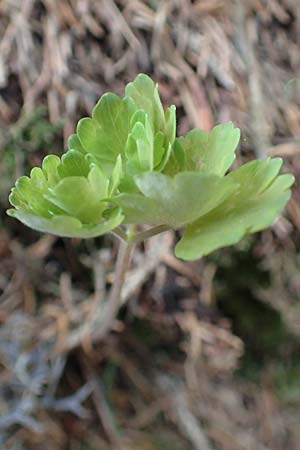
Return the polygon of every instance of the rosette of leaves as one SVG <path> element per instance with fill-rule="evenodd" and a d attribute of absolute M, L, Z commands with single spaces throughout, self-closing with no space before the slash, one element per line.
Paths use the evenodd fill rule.
<path fill-rule="evenodd" d="M 117 158 L 111 177 L 104 173 L 99 166 L 94 163 L 90 155 L 84 155 L 76 150 L 70 150 L 60 158 L 54 155 L 50 155 L 45 158 L 41 168 L 36 167 L 31 170 L 30 177 L 23 176 L 18 179 L 15 186 L 12 190 L 9 200 L 15 209 L 8 210 L 8 214 L 18 219 L 26 225 L 39 231 L 55 234 L 59 236 L 88 238 L 101 235 L 118 226 L 124 219 L 121 209 L 117 207 L 112 208 L 109 200 L 115 191 L 120 173 L 121 158 Z"/>
<path fill-rule="evenodd" d="M 184 137 L 176 137 L 176 122 L 174 105 L 164 111 L 159 96 L 157 86 L 148 76 L 141 74 L 132 82 L 127 85 L 123 99 L 112 93 L 104 94 L 95 107 L 91 118 L 80 119 L 75 134 L 69 138 L 69 149 L 62 159 L 52 156 L 46 158 L 41 169 L 33 169 L 30 178 L 20 177 L 9 199 L 14 207 L 9 213 L 33 228 L 64 236 L 92 237 L 113 230 L 127 240 L 138 240 L 137 235 L 126 234 L 126 225 L 144 225 L 174 229 L 183 229 L 183 235 L 175 248 L 176 256 L 185 259 L 195 259 L 220 247 L 236 243 L 246 234 L 258 231 L 271 225 L 288 200 L 293 177 L 288 174 L 278 176 L 282 161 L 278 158 L 250 162 L 228 173 L 235 158 L 235 152 L 241 133 L 230 123 L 214 127 L 210 133 L 200 130 L 192 130 Z"/>
<path fill-rule="evenodd" d="M 76 134 L 72 135 L 69 140 L 69 148 L 77 150 L 85 154 L 91 154 L 97 163 L 105 170 L 109 172 L 115 163 L 116 159 L 121 155 L 124 171 L 122 183 L 133 183 L 132 177 L 143 172 L 160 171 L 164 169 L 171 154 L 176 132 L 175 105 L 170 106 L 165 112 L 162 106 L 158 92 L 157 85 L 146 75 L 140 74 L 135 80 L 126 86 L 124 99 L 113 93 L 107 93 L 102 96 L 93 110 L 92 117 L 81 119 L 77 126 Z"/>

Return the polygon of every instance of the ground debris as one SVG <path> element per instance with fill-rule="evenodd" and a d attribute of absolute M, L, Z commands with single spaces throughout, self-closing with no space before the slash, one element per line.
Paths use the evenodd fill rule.
<path fill-rule="evenodd" d="M 139 72 L 146 72 L 158 81 L 164 104 L 176 103 L 180 135 L 194 126 L 209 130 L 215 122 L 233 121 L 243 130 L 238 159 L 245 161 L 252 157 L 284 156 L 284 171 L 300 173 L 300 10 L 298 0 L 184 0 L 156 1 L 140 0 L 27 0 L 21 1 L 3 0 L 0 4 L 0 259 L 0 446 L 5 450 L 186 450 L 190 449 L 239 450 L 297 450 L 299 446 L 299 353 L 300 297 L 299 268 L 300 192 L 298 183 L 293 188 L 293 195 L 285 214 L 267 231 L 236 249 L 227 249 L 201 261 L 184 264 L 173 257 L 172 249 L 177 236 L 167 233 L 152 239 L 136 249 L 122 294 L 126 306 L 113 324 L 111 333 L 103 332 L 103 313 L 114 275 L 116 246 L 109 238 L 83 241 L 41 236 L 6 217 L 7 194 L 16 177 L 40 161 L 46 153 L 61 153 L 79 118 L 90 113 L 96 101 L 106 91 L 123 92 L 124 85 Z M 225 295 L 224 283 L 234 285 L 225 298 L 234 304 L 241 289 L 279 314 L 288 331 L 279 351 L 257 371 L 250 365 L 250 377 L 238 377 L 235 372 L 243 366 L 248 350 L 237 330 L 234 319 L 219 306 Z M 257 281 L 263 270 L 269 274 L 269 285 Z M 261 330 L 257 330 L 256 342 L 262 337 Z M 243 270 L 244 262 L 247 269 L 245 281 Z"/>

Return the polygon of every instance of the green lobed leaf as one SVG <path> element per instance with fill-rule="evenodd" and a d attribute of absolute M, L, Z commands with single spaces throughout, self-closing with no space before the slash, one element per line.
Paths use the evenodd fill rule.
<path fill-rule="evenodd" d="M 165 139 L 165 135 L 160 130 L 154 135 L 150 122 L 148 114 L 143 111 L 138 110 L 131 119 L 131 126 L 132 128 L 127 140 L 125 151 L 125 155 L 127 159 L 126 168 L 128 173 L 133 176 L 144 172 L 151 171 L 155 168 L 156 171 L 160 171 L 164 166 L 168 155 L 164 147 Z"/>
<path fill-rule="evenodd" d="M 52 185 L 59 181 L 59 179 L 58 168 L 61 162 L 60 158 L 58 156 L 54 155 L 49 155 L 44 158 L 44 159 L 42 163 L 42 170 L 48 182 L 48 185 Z"/>
<path fill-rule="evenodd" d="M 125 216 L 125 221 L 132 223 L 165 224 L 176 228 L 193 221 L 216 206 L 232 193 L 236 186 L 236 183 L 229 179 L 223 179 L 215 175 L 210 175 L 192 172 L 187 172 L 181 173 L 172 178 L 166 175 L 155 172 L 151 172 L 135 177 L 136 184 L 142 195 L 138 194 L 130 194 L 124 193 L 119 195 L 116 199 L 118 205 L 123 209 Z"/>
<path fill-rule="evenodd" d="M 205 173 L 210 173 L 223 176 L 230 167 L 235 158 L 235 151 L 240 139 L 240 133 L 239 129 L 235 128 L 231 122 L 215 126 L 210 133 L 205 131 L 196 129 L 191 131 L 185 136 L 176 139 L 177 143 L 177 149 L 180 148 L 184 151 L 184 161 L 181 156 L 177 159 L 178 154 L 173 156 L 176 158 L 170 163 L 171 167 L 167 168 L 167 173 L 174 173 L 174 165 L 177 170 L 197 171 Z"/>
<path fill-rule="evenodd" d="M 85 155 L 76 150 L 70 150 L 63 155 L 60 161 L 59 165 L 57 165 L 57 172 L 60 178 L 63 178 L 71 176 L 82 176 L 86 177 L 88 175 L 90 168 L 90 164 L 88 160 Z"/>
<path fill-rule="evenodd" d="M 45 176 L 41 169 L 37 168 L 31 170 L 31 177 L 23 176 L 18 179 L 15 186 L 12 190 L 9 199 L 10 203 L 17 209 L 23 209 L 29 212 L 46 217 L 50 217 L 54 214 L 62 212 L 59 208 L 47 200 L 44 196 L 48 188 L 48 184 Z"/>
<path fill-rule="evenodd" d="M 156 171 L 162 171 L 166 165 L 171 153 L 176 134 L 176 107 L 172 105 L 164 112 L 159 96 L 157 85 L 146 75 L 140 73 L 133 82 L 128 84 L 125 89 L 126 95 L 132 99 L 138 108 L 142 109 L 146 113 L 149 118 L 149 122 L 152 130 L 152 135 L 148 134 L 147 139 L 149 144 L 147 146 L 144 140 L 140 147 L 140 159 L 144 148 L 148 153 L 148 160 L 150 155 L 153 155 L 153 165 L 147 164 L 148 169 L 144 163 L 142 166 L 144 171 L 147 170 L 153 170 L 153 166 Z M 131 160 L 128 166 L 133 175 L 139 172 L 139 166 L 136 161 Z"/>
<path fill-rule="evenodd" d="M 125 90 L 125 95 L 133 100 L 138 109 L 145 111 L 149 116 L 154 132 L 161 130 L 165 132 L 165 117 L 163 108 L 159 97 L 157 85 L 153 81 L 150 77 L 144 74 L 139 74 L 132 83 L 131 81 L 126 87 Z"/>
<path fill-rule="evenodd" d="M 218 248 L 237 243 L 244 235 L 261 230 L 271 225 L 275 218 L 285 205 L 290 196 L 289 188 L 295 179 L 290 175 L 276 176 L 281 166 L 281 160 L 277 158 L 263 161 L 253 161 L 246 164 L 225 177 L 240 183 L 239 189 L 235 192 L 222 204 L 186 228 L 184 235 L 175 248 L 176 256 L 187 260 L 196 259 L 213 251 Z"/>
<path fill-rule="evenodd" d="M 120 158 L 117 159 L 112 176 L 108 177 L 99 166 L 90 161 L 89 155 L 85 155 L 76 150 L 70 150 L 60 158 L 53 155 L 46 156 L 42 164 L 42 168 L 33 168 L 29 177 L 24 176 L 17 180 L 16 185 L 12 190 L 9 200 L 16 210 L 9 210 L 9 214 L 35 229 L 61 235 L 78 236 L 87 237 L 97 232 L 102 233 L 102 229 L 107 231 L 110 224 L 114 225 L 117 216 L 112 215 L 110 221 L 110 216 L 114 210 L 110 208 L 109 196 L 117 190 L 121 175 L 122 162 Z M 122 216 L 121 211 L 118 220 Z"/>
<path fill-rule="evenodd" d="M 10 209 L 7 211 L 8 215 L 17 219 L 25 225 L 38 231 L 53 234 L 62 237 L 93 238 L 104 234 L 115 228 L 122 223 L 123 219 L 122 211 L 118 208 L 110 211 L 109 217 L 97 224 L 88 225 L 84 225 L 76 218 L 65 215 L 57 215 L 51 218 L 46 218 L 29 213 L 22 210 Z"/>
<path fill-rule="evenodd" d="M 69 149 L 93 155 L 95 162 L 105 171 L 110 174 L 112 170 L 117 157 L 120 153 L 128 161 L 124 161 L 125 170 L 132 176 L 142 172 L 156 170 L 163 170 L 171 154 L 176 132 L 176 123 L 175 106 L 173 105 L 164 112 L 159 96 L 157 86 L 147 75 L 139 74 L 135 80 L 127 85 L 125 91 L 126 95 L 123 99 L 112 93 L 104 94 L 95 107 L 91 118 L 84 118 L 79 121 L 77 128 L 77 133 L 69 138 L 68 145 Z"/>
<path fill-rule="evenodd" d="M 131 119 L 135 111 L 135 108 L 132 100 L 128 98 L 123 99 L 112 93 L 106 93 L 100 99 L 93 111 L 92 118 L 84 118 L 80 120 L 77 126 L 77 135 L 81 145 L 85 152 L 90 153 L 96 157 L 100 162 L 103 161 L 114 163 L 118 155 L 124 153 L 125 146 L 130 128 Z M 76 147 L 76 140 L 72 138 L 75 142 Z"/>
<path fill-rule="evenodd" d="M 68 139 L 68 149 L 71 150 L 76 150 L 82 153 L 85 153 L 85 151 L 81 144 L 79 139 L 77 135 L 78 134 L 72 134 Z"/>

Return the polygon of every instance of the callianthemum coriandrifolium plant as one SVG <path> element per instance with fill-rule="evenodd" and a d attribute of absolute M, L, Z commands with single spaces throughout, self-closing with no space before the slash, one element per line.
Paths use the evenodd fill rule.
<path fill-rule="evenodd" d="M 176 124 L 175 105 L 164 110 L 159 97 L 157 85 L 146 75 L 142 74 L 126 86 L 124 98 L 111 93 L 104 94 L 97 103 L 90 118 L 84 118 L 79 121 L 76 131 L 69 139 L 67 152 L 60 158 L 51 154 L 45 158 L 41 168 L 33 168 L 29 176 L 20 177 L 10 195 L 10 202 L 14 208 L 7 213 L 34 229 L 62 236 L 87 238 L 98 236 L 111 231 L 128 243 L 136 242 L 159 232 L 169 229 L 183 229 L 183 236 L 174 249 L 176 256 L 188 260 L 196 259 L 221 247 L 237 243 L 246 234 L 258 231 L 270 226 L 289 198 L 293 178 L 290 174 L 278 175 L 282 162 L 280 158 L 251 161 L 228 173 L 235 158 L 235 153 L 240 137 L 240 132 L 231 122 L 214 127 L 211 132 L 195 129 L 183 136 L 176 138 Z M 135 231 L 138 225 L 148 225 L 149 229 L 139 233 Z"/>

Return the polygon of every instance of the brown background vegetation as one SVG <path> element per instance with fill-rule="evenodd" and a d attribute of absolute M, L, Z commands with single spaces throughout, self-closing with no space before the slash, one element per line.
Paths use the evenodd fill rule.
<path fill-rule="evenodd" d="M 42 0 L 1 0 L 0 5 L 0 267 L 0 446 L 8 450 L 107 450 L 182 450 L 186 449 L 207 450 L 296 450 L 300 448 L 299 420 L 300 376 L 300 276 L 299 230 L 300 226 L 300 6 L 298 0 Z M 270 230 L 245 240 L 235 248 L 225 249 L 194 263 L 184 263 L 174 258 L 172 250 L 176 236 L 168 233 L 152 239 L 136 250 L 122 297 L 128 301 L 110 335 L 102 342 L 96 338 L 102 299 L 113 279 L 116 243 L 110 238 L 79 241 L 39 235 L 6 217 L 7 194 L 15 179 L 35 165 L 48 153 L 61 153 L 79 118 L 90 113 L 99 96 L 108 90 L 122 94 L 125 84 L 140 72 L 148 73 L 157 81 L 164 104 L 176 103 L 179 135 L 194 127 L 209 129 L 217 122 L 232 120 L 243 131 L 236 164 L 252 158 L 278 155 L 284 158 L 284 170 L 297 175 L 292 197 L 285 212 Z"/>

